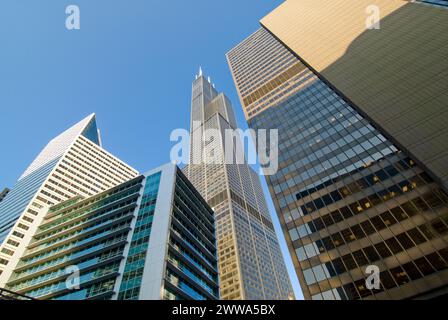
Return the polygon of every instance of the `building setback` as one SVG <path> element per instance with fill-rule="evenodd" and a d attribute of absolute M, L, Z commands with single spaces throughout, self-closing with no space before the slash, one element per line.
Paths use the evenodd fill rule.
<path fill-rule="evenodd" d="M 448 294 L 448 197 L 443 184 L 445 174 L 436 170 L 428 171 L 432 164 L 423 158 L 417 159 L 418 152 L 410 152 L 402 147 L 409 144 L 387 126 L 381 126 L 367 115 L 368 111 L 357 97 L 351 99 L 350 90 L 325 76 L 331 66 L 319 67 L 316 61 L 328 59 L 328 52 L 341 50 L 346 31 L 340 24 L 350 25 L 355 7 L 365 13 L 366 1 L 323 1 L 289 0 L 261 21 L 262 27 L 230 51 L 227 57 L 249 127 L 256 129 L 279 129 L 279 169 L 277 173 L 266 178 L 301 285 L 305 298 L 318 300 L 429 298 Z M 402 107 L 383 109 L 384 104 L 401 98 L 408 101 L 408 96 L 400 96 L 407 90 L 419 90 L 415 87 L 405 89 L 389 82 L 395 78 L 383 72 L 381 80 L 374 74 L 369 89 L 358 82 L 366 74 L 359 69 L 350 69 L 350 59 L 346 59 L 345 67 L 330 75 L 353 85 L 359 99 L 364 93 L 364 103 L 378 107 L 398 130 L 403 124 L 391 115 Z M 386 1 L 393 6 L 399 2 L 411 12 L 414 5 L 416 12 L 431 11 L 436 17 L 429 17 L 426 13 L 420 28 L 426 30 L 444 15 L 447 9 L 428 5 L 398 1 Z M 443 157 L 447 150 L 434 139 L 434 144 L 423 142 L 433 138 L 432 133 L 419 131 L 419 136 L 408 142 L 435 148 L 430 153 Z M 370 264 L 378 267 L 380 272 L 380 289 L 367 288 L 367 268 Z M 420 109 L 420 120 L 415 113 L 408 125 L 435 120 L 431 111 Z M 389 87 L 382 98 L 381 103 L 370 96 L 372 88 L 385 84 Z M 376 45 L 372 43 L 356 50 L 352 55 L 367 56 L 378 51 Z M 424 92 L 437 101 L 446 91 L 435 91 Z M 433 73 L 434 78 L 429 77 L 420 85 L 434 84 L 438 76 Z M 393 62 L 385 56 L 380 68 L 392 66 Z M 379 38 L 384 32 L 393 38 L 394 30 L 377 30 Z M 447 35 L 438 33 L 431 38 L 436 42 Z M 408 68 L 418 68 L 419 64 L 407 63 Z M 332 19 L 340 22 L 329 30 Z M 419 55 L 423 48 L 408 51 Z M 321 23 L 329 29 L 319 33 Z M 414 58 L 403 54 L 400 58 L 404 60 Z M 447 28 L 446 18 L 439 28 Z M 421 45 L 408 40 L 409 44 L 417 47 Z M 418 94 L 412 93 L 413 99 L 417 102 Z M 446 81 L 435 85 L 446 87 Z M 326 44 L 327 35 L 334 36 Z M 302 60 L 301 50 L 307 53 Z M 440 131 L 442 137 L 447 128 Z M 448 69 L 442 68 L 440 75 Z"/>
<path fill-rule="evenodd" d="M 235 130 L 237 126 L 231 103 L 223 93 L 219 93 L 200 70 L 192 86 L 190 164 L 183 170 L 192 183 L 215 211 L 220 279 L 220 299 L 230 300 L 287 299 L 293 298 L 292 289 L 278 241 L 271 219 L 258 175 L 246 162 L 239 164 L 225 162 L 225 129 Z M 215 130 L 220 135 L 210 144 L 202 140 L 208 129 Z M 195 155 L 199 155 L 199 159 L 195 159 Z M 213 159 L 205 159 L 204 155 Z M 199 135 L 199 141 L 194 140 Z"/>
<path fill-rule="evenodd" d="M 40 299 L 72 300 L 89 299 L 136 300 L 156 300 L 161 299 L 180 300 L 211 300 L 219 298 L 214 219 L 212 210 L 179 169 L 174 164 L 167 164 L 94 196 L 86 198 L 78 196 L 50 208 L 7 283 L 7 289 L 28 296 Z M 80 278 L 76 278 L 74 271 L 79 271 Z"/>
<path fill-rule="evenodd" d="M 88 197 L 106 190 L 137 176 L 138 172 L 102 148 L 94 114 L 87 117 L 50 141 L 47 145 L 21 176 L 6 198 L 0 204 L 0 288 L 4 286 L 28 244 L 41 222 L 49 207 L 77 196 Z"/>

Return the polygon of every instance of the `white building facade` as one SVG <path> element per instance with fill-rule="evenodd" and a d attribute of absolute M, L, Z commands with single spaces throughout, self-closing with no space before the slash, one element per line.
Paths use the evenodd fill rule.
<path fill-rule="evenodd" d="M 49 207 L 76 196 L 89 197 L 104 191 L 131 179 L 138 175 L 137 171 L 103 149 L 96 123 L 95 114 L 91 114 L 81 121 L 49 142 L 48 144 L 21 176 L 6 198 L 0 204 L 0 287 L 4 287 L 11 273 L 43 218 Z"/>

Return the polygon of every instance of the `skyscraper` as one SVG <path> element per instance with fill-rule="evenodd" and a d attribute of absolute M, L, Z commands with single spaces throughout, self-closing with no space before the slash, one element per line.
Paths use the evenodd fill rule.
<path fill-rule="evenodd" d="M 0 204 L 0 287 L 3 287 L 43 218 L 49 207 L 76 196 L 88 197 L 108 189 L 137 176 L 138 172 L 103 149 L 98 131 L 94 114 L 92 114 L 52 140 L 47 145 L 21 176 L 6 198 Z"/>
<path fill-rule="evenodd" d="M 212 210 L 179 169 L 174 164 L 167 164 L 91 197 L 77 196 L 51 207 L 48 211 L 7 283 L 7 289 L 20 294 L 40 299 L 70 300 L 93 299 L 132 300 L 186 299 L 193 300 L 218 300 L 219 294 L 214 220 Z"/>
<path fill-rule="evenodd" d="M 406 150 L 437 180 L 448 186 L 448 129 L 445 124 L 448 120 L 446 108 L 448 101 L 447 89 L 448 63 L 445 58 L 448 54 L 448 1 L 440 0 L 381 0 L 373 2 L 368 0 L 355 1 L 301 0 L 288 0 L 261 20 L 262 25 L 298 57 L 334 87 L 366 117 L 383 128 L 389 139 Z"/>
<path fill-rule="evenodd" d="M 352 17 L 360 10 L 365 13 L 367 1 L 323 1 L 289 0 L 261 21 L 262 27 L 230 51 L 227 57 L 249 126 L 255 129 L 279 129 L 279 169 L 277 173 L 266 177 L 299 279 L 306 299 L 384 299 L 427 298 L 447 294 L 448 290 L 448 196 L 441 181 L 445 180 L 443 173 L 429 170 L 432 163 L 415 157 L 420 153 L 403 148 L 414 144 L 430 148 L 434 160 L 446 154 L 446 148 L 438 142 L 423 144 L 433 138 L 431 130 L 438 128 L 432 110 L 423 109 L 411 116 L 415 105 L 402 102 L 429 96 L 434 98 L 435 109 L 444 93 L 439 88 L 447 83 L 437 83 L 437 77 L 447 73 L 446 60 L 433 62 L 437 65 L 445 63 L 445 68 L 432 69 L 432 78 L 426 73 L 425 80 L 417 86 L 404 88 L 396 77 L 383 70 L 389 67 L 399 74 L 406 71 L 409 77 L 418 75 L 419 63 L 410 63 L 410 59 L 418 58 L 429 46 L 421 49 L 418 42 L 408 41 L 407 52 L 399 57 L 407 62 L 405 70 L 396 71 L 395 60 L 384 55 L 381 62 L 365 58 L 375 71 L 368 85 L 359 81 L 367 81 L 367 73 L 350 66 L 352 60 L 347 57 L 343 69 L 339 68 L 327 79 L 316 65 L 344 47 L 345 37 L 353 36 L 343 27 L 352 24 Z M 446 9 L 399 1 L 379 1 L 380 5 L 416 6 L 416 12 L 433 12 L 434 18 L 424 14 L 424 22 L 419 25 L 419 36 L 427 36 L 424 30 L 442 20 Z M 422 127 L 416 128 L 420 136 L 410 135 L 408 143 L 393 134 L 399 129 L 409 133 L 414 124 L 427 122 L 436 126 L 423 134 Z M 378 43 L 369 42 L 351 52 L 360 59 L 382 51 Z M 363 104 L 377 108 L 390 123 L 382 126 L 363 112 Z M 386 18 L 380 22 L 387 30 L 368 30 L 392 39 L 400 27 L 388 28 Z M 379 287 L 368 279 L 368 265 L 379 271 Z M 372 98 L 371 93 L 381 87 L 388 87 L 380 101 Z M 426 91 L 419 96 L 419 88 L 426 87 L 429 82 L 439 89 Z M 407 105 L 410 113 L 396 114 Z M 354 88 L 340 87 L 339 83 L 350 83 Z M 438 27 L 445 28 L 448 20 L 444 18 Z M 414 23 L 414 12 L 405 20 Z M 437 32 L 435 42 L 446 36 Z M 395 110 L 392 101 L 399 104 Z M 397 54 L 387 46 L 392 55 Z M 332 70 L 328 64 L 325 70 Z"/>
<path fill-rule="evenodd" d="M 223 93 L 219 93 L 201 71 L 192 84 L 190 164 L 183 169 L 189 179 L 206 200 L 215 212 L 221 299 L 287 299 L 293 297 L 292 289 L 258 176 L 245 160 L 242 164 L 225 162 L 226 146 L 224 141 L 226 129 L 236 129 L 237 125 L 230 101 Z M 219 136 L 216 140 L 203 139 L 207 134 L 207 130 L 216 130 Z M 214 158 L 209 162 L 205 157 Z"/>

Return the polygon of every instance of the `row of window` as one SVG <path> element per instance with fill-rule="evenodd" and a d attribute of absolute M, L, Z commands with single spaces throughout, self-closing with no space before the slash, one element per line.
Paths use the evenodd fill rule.
<path fill-rule="evenodd" d="M 345 229 L 340 233 L 345 234 L 350 234 L 350 239 L 352 240 L 364 237 L 364 234 L 373 234 L 375 230 L 379 231 L 400 221 L 402 221 L 421 212 L 427 211 L 430 207 L 435 208 L 443 204 L 442 198 L 448 203 L 447 197 L 438 189 L 427 193 L 422 196 L 406 202 L 398 206 L 389 209 L 372 218 L 350 228 Z M 316 219 L 300 226 L 296 229 L 290 229 L 289 231 L 292 241 L 299 239 L 330 226 L 347 218 L 352 216 L 352 212 L 346 207 L 332 213 Z M 325 243 L 330 243 L 328 237 L 318 241 Z"/>
<path fill-rule="evenodd" d="M 321 299 L 328 300 L 340 299 L 344 300 L 348 299 L 353 300 L 364 298 L 381 292 L 387 289 L 391 289 L 432 274 L 438 271 L 442 271 L 448 267 L 447 260 L 448 262 L 448 249 L 443 249 L 415 260 L 394 268 L 380 272 L 380 289 L 371 290 L 367 289 L 365 279 L 359 279 L 353 282 L 340 287 L 317 294 L 312 296 L 312 299 L 317 300 Z"/>
<path fill-rule="evenodd" d="M 429 224 L 424 224 L 418 227 L 399 234 L 384 241 L 364 248 L 356 251 L 351 254 L 347 254 L 317 266 L 307 269 L 303 271 L 306 283 L 310 285 L 328 278 L 334 277 L 341 274 L 368 264 L 372 264 L 376 261 L 390 257 L 427 241 L 433 238 L 436 234 L 444 234 L 448 231 L 448 227 L 440 220 L 436 219 Z M 448 223 L 448 215 L 445 219 Z"/>
<path fill-rule="evenodd" d="M 405 171 L 410 168 L 415 166 L 415 162 L 409 158 L 408 158 L 397 161 L 395 164 L 396 168 L 392 164 L 383 169 L 381 169 L 365 177 L 350 183 L 345 186 L 338 189 L 339 195 L 336 195 L 336 198 L 341 197 L 339 196 L 346 197 L 356 193 L 371 186 L 372 186 L 378 182 L 387 180 L 391 177 L 395 176 L 401 171 Z M 341 176 L 334 179 L 329 179 L 324 183 L 296 194 L 296 199 L 299 200 L 320 190 L 333 184 L 345 178 Z M 424 172 L 423 174 L 426 180 L 432 180 Z M 351 173 L 346 175 L 348 176 L 352 174 Z"/>

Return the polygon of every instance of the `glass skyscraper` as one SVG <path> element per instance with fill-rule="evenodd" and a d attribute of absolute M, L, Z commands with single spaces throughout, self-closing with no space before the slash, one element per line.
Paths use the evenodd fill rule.
<path fill-rule="evenodd" d="M 49 207 L 77 196 L 89 197 L 137 176 L 138 172 L 102 148 L 94 113 L 81 121 L 49 142 L 42 151 L 26 170 L 4 200 L 0 202 L 0 287 L 3 287 L 38 227 Z"/>
<path fill-rule="evenodd" d="M 448 290 L 448 197 L 446 192 L 424 168 L 416 163 L 416 159 L 385 136 L 383 129 L 362 115 L 354 105 L 318 73 L 311 69 L 267 29 L 262 27 L 230 51 L 227 57 L 249 126 L 254 129 L 279 129 L 279 169 L 277 173 L 266 177 L 299 279 L 305 298 L 318 300 L 426 298 L 446 294 Z M 367 279 L 370 274 L 366 269 L 372 265 L 378 267 L 380 283 L 379 289 L 368 287 Z M 277 21 L 285 33 L 297 20 L 285 18 Z M 300 37 L 293 42 L 300 48 Z M 321 53 L 317 50 L 313 53 L 319 58 Z M 301 1 L 286 1 L 296 3 Z"/>
<path fill-rule="evenodd" d="M 78 196 L 50 207 L 7 283 L 7 290 L 39 299 L 72 300 L 157 300 L 161 299 L 178 300 L 213 300 L 219 298 L 219 293 L 214 218 L 212 210 L 179 169 L 174 164 L 167 164 L 96 195 L 86 198 Z"/>
<path fill-rule="evenodd" d="M 183 169 L 189 179 L 206 200 L 215 212 L 220 280 L 220 299 L 236 300 L 241 299 L 253 300 L 258 299 L 284 299 L 293 298 L 292 289 L 283 258 L 263 193 L 259 177 L 244 159 L 243 164 L 225 163 L 226 145 L 224 141 L 226 129 L 236 129 L 237 125 L 230 101 L 223 93 L 219 93 L 201 71 L 192 84 L 191 125 L 190 164 Z M 219 133 L 218 141 L 203 141 L 208 129 L 215 130 Z M 205 157 L 214 158 L 209 162 Z M 194 156 L 199 154 L 199 160 Z M 212 142 L 214 147 L 210 148 Z M 199 136 L 199 140 L 194 139 Z"/>
<path fill-rule="evenodd" d="M 448 1 L 424 0 L 420 1 L 400 0 L 377 0 L 373 2 L 369 0 L 286 0 L 259 22 L 296 56 L 349 101 L 362 115 L 383 129 L 388 138 L 413 157 L 436 180 L 448 188 L 448 126 L 448 113 L 446 107 L 448 103 L 448 63 L 445 58 L 448 54 Z"/>

